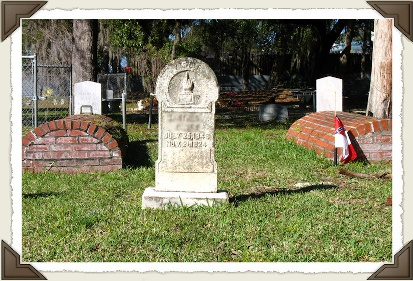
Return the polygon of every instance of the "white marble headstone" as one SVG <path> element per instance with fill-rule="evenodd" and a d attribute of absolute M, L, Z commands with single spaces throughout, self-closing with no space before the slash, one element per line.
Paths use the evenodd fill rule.
<path fill-rule="evenodd" d="M 158 100 L 159 124 L 159 144 L 158 159 L 156 163 L 156 184 L 155 189 L 159 191 L 211 192 L 217 192 L 217 165 L 214 158 L 214 143 L 215 103 L 218 98 L 219 88 L 215 74 L 204 62 L 191 58 L 180 58 L 166 66 L 159 76 L 156 85 L 156 95 Z"/>
<path fill-rule="evenodd" d="M 160 207 L 166 204 L 182 204 L 186 205 L 199 204 L 203 205 L 217 201 L 228 201 L 228 194 L 224 192 L 217 192 L 217 164 L 215 160 L 215 143 L 214 139 L 215 119 L 215 104 L 219 94 L 219 88 L 216 76 L 210 67 L 200 60 L 193 58 L 180 58 L 171 62 L 163 69 L 158 77 L 155 91 L 158 102 L 158 159 L 155 164 L 155 187 L 146 189 L 143 195 L 142 204 L 144 208 L 149 207 L 153 208 Z"/>
<path fill-rule="evenodd" d="M 316 112 L 325 111 L 342 111 L 343 107 L 342 106 L 343 97 L 342 99 L 342 79 L 337 78 L 329 76 L 316 80 Z"/>
<path fill-rule="evenodd" d="M 101 84 L 89 81 L 83 81 L 85 82 L 76 83 L 74 86 L 74 114 L 78 114 L 82 113 L 82 107 L 88 109 L 88 112 L 92 107 L 92 114 L 102 114 L 102 105 L 101 88 Z"/>

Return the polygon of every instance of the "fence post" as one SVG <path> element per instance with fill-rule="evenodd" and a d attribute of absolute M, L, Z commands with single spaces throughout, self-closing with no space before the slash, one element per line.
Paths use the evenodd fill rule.
<path fill-rule="evenodd" d="M 70 64 L 70 68 L 69 81 L 69 116 L 73 115 L 72 114 L 73 106 L 72 87 L 72 64 Z"/>
<path fill-rule="evenodd" d="M 152 116 L 153 104 L 153 100 L 155 95 L 152 93 L 150 93 L 150 101 L 149 114 L 148 125 L 148 129 L 151 129 L 152 123 Z"/>
<path fill-rule="evenodd" d="M 33 107 L 33 119 L 34 117 L 33 124 L 35 129 L 38 125 L 38 107 L 37 88 L 37 56 L 38 55 L 34 54 L 33 59 L 33 76 L 34 84 Z"/>
<path fill-rule="evenodd" d="M 122 110 L 123 128 L 127 133 L 126 120 L 126 94 L 125 89 L 122 93 Z"/>

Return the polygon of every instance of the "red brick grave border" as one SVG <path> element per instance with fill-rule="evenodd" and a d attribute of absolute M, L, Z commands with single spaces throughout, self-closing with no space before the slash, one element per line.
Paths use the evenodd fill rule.
<path fill-rule="evenodd" d="M 125 156 L 128 143 L 128 138 L 126 132 L 109 117 L 101 115 L 75 115 L 62 119 L 54 120 L 39 126 L 22 137 L 22 171 L 41 172 L 47 170 L 58 172 L 74 173 L 99 171 L 104 172 L 121 169 L 123 156 Z"/>
<path fill-rule="evenodd" d="M 343 112 L 337 112 L 337 116 L 341 119 L 348 134 L 350 139 L 358 152 L 358 160 L 379 161 L 392 159 L 392 119 L 380 119 L 353 113 Z M 334 159 L 334 112 L 330 111 L 324 111 L 322 112 L 317 112 L 307 115 L 293 123 L 286 134 L 286 138 L 294 140 L 294 142 L 305 147 L 316 151 L 316 153 L 330 159 Z M 337 155 L 342 153 L 340 148 Z"/>

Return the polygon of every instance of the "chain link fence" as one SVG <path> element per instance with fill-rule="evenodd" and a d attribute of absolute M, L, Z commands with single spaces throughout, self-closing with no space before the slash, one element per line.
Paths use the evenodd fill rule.
<path fill-rule="evenodd" d="M 49 121 L 66 117 L 71 115 L 72 101 L 71 78 L 71 66 L 45 65 L 37 64 L 36 56 L 22 56 L 22 125 L 26 130 L 34 128 L 41 124 Z"/>
<path fill-rule="evenodd" d="M 102 94 L 101 93 L 102 101 L 102 114 L 111 113 L 122 112 L 123 127 L 126 131 L 126 98 L 130 88 L 128 84 L 127 73 L 118 73 L 116 74 L 98 74 L 97 78 L 97 82 L 101 84 L 101 88 Z"/>
<path fill-rule="evenodd" d="M 119 73 L 117 74 L 98 74 L 97 78 L 97 82 L 101 84 L 102 95 L 102 113 L 106 113 L 119 112 L 120 110 L 120 104 L 122 100 L 122 94 L 126 95 L 127 91 L 127 78 L 126 73 Z"/>

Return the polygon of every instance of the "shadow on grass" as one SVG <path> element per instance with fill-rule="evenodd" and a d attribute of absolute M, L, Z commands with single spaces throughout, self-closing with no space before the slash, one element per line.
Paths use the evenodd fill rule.
<path fill-rule="evenodd" d="M 22 194 L 22 198 L 32 199 L 45 198 L 49 197 L 62 195 L 64 193 L 58 192 L 38 192 L 34 193 L 28 193 Z"/>
<path fill-rule="evenodd" d="M 124 163 L 125 166 L 134 169 L 141 167 L 152 167 L 154 164 L 149 155 L 148 149 L 147 145 L 148 143 L 157 142 L 157 140 L 146 140 L 142 141 L 135 141 L 129 142 L 127 153 Z"/>
<path fill-rule="evenodd" d="M 229 198 L 229 203 L 233 203 L 236 208 L 240 202 L 244 202 L 251 199 L 258 199 L 264 197 L 268 195 L 279 195 L 283 194 L 285 195 L 309 192 L 315 190 L 326 190 L 331 189 L 338 188 L 337 186 L 333 185 L 325 185 L 319 184 L 321 185 L 313 185 L 295 189 L 277 189 L 270 191 L 262 192 L 258 192 L 247 194 L 235 195 Z"/>

